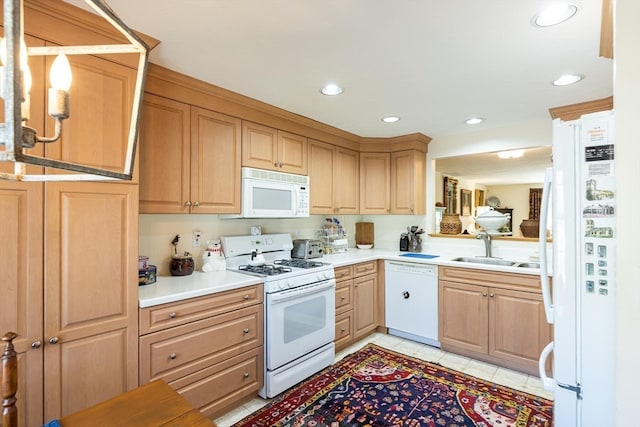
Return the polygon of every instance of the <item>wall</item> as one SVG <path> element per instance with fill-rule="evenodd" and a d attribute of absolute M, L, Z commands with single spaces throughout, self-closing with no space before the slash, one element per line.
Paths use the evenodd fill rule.
<path fill-rule="evenodd" d="M 615 426 L 620 427 L 632 425 L 637 417 L 637 389 L 640 378 L 640 368 L 638 364 L 638 355 L 640 351 L 640 340 L 638 340 L 638 327 L 640 323 L 640 287 L 638 281 L 640 277 L 640 262 L 638 262 L 638 249 L 637 220 L 640 209 L 640 197 L 638 197 L 638 182 L 640 182 L 640 158 L 637 154 L 638 146 L 638 118 L 640 114 L 640 56 L 637 51 L 640 41 L 640 27 L 637 22 L 640 11 L 640 3 L 636 0 L 617 0 L 615 5 L 614 54 L 615 59 L 614 74 L 614 107 L 616 111 L 616 141 L 617 193 L 621 195 L 618 200 L 617 228 L 618 228 L 616 264 L 618 268 L 616 276 L 617 283 L 616 302 L 616 355 Z"/>

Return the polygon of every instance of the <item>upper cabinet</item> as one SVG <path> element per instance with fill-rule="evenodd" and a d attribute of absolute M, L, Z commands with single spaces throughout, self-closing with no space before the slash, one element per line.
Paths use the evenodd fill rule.
<path fill-rule="evenodd" d="M 307 138 L 299 135 L 279 130 L 255 123 L 243 121 L 242 126 L 242 165 L 256 168 L 303 175 L 307 175 Z"/>
<path fill-rule="evenodd" d="M 390 214 L 391 195 L 391 178 L 390 157 L 390 153 L 360 153 L 360 214 Z"/>
<path fill-rule="evenodd" d="M 236 118 L 150 94 L 145 94 L 140 134 L 140 213 L 240 213 L 240 192 L 241 120 Z"/>
<path fill-rule="evenodd" d="M 359 186 L 359 156 L 358 152 L 311 139 L 309 145 L 310 210 L 310 214 L 358 214 Z"/>
<path fill-rule="evenodd" d="M 426 213 L 426 153 L 416 150 L 405 150 L 391 153 L 391 203 L 390 214 L 419 214 L 421 215 Z"/>

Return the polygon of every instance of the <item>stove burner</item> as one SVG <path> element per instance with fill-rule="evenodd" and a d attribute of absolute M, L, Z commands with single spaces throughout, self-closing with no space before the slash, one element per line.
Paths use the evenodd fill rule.
<path fill-rule="evenodd" d="M 304 260 L 305 259 L 282 259 L 280 260 L 275 260 L 273 264 L 284 266 L 300 268 L 308 269 L 309 268 L 316 268 L 325 265 L 321 262 Z"/>
<path fill-rule="evenodd" d="M 242 265 L 238 267 L 239 270 L 244 271 L 251 273 L 269 276 L 287 273 L 293 270 L 290 268 L 280 266 L 268 265 L 256 266 L 246 265 Z"/>

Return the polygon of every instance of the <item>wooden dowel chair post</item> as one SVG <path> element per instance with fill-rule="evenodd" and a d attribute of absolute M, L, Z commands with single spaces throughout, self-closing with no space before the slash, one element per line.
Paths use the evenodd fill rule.
<path fill-rule="evenodd" d="M 2 410 L 1 427 L 17 427 L 18 423 L 17 418 L 16 396 L 17 388 L 17 354 L 14 349 L 13 341 L 18 335 L 12 332 L 7 332 L 1 339 L 4 343 L 4 349 L 1 360 L 2 378 L 2 385 L 1 389 L 2 395 Z"/>

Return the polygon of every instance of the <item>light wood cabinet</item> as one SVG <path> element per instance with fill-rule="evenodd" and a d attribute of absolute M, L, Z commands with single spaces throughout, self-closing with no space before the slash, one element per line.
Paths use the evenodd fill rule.
<path fill-rule="evenodd" d="M 7 227 L 1 227 L 0 236 L 3 246 L 0 266 L 2 271 L 0 312 L 0 327 L 4 330 L 14 330 L 20 335 L 15 343 L 19 356 L 19 392 L 20 426 L 40 426 L 46 420 L 60 417 L 116 395 L 137 386 L 137 262 L 137 185 L 129 184 L 56 182 L 52 183 L 24 183 L 0 182 L 0 212 Z"/>
<path fill-rule="evenodd" d="M 539 356 L 542 350 L 551 340 L 552 330 L 546 320 L 537 276 L 440 266 L 439 274 L 439 313 L 440 341 L 444 350 L 459 353 L 534 375 L 537 374 Z"/>
<path fill-rule="evenodd" d="M 144 384 L 156 379 L 163 379 L 208 417 L 218 414 L 259 390 L 264 381 L 263 358 L 263 285 L 258 285 L 223 292 L 207 296 L 140 309 L 140 383 Z"/>
<path fill-rule="evenodd" d="M 359 154 L 355 151 L 339 147 L 319 141 L 309 140 L 309 158 L 310 198 L 310 214 L 357 214 L 359 210 Z"/>
<path fill-rule="evenodd" d="M 335 268 L 336 286 L 336 323 L 335 343 L 337 351 L 342 349 L 363 337 L 375 331 L 380 323 L 378 306 L 379 302 L 377 260 L 360 263 Z"/>
<path fill-rule="evenodd" d="M 240 162 L 241 150 L 241 120 L 236 118 L 150 94 L 145 94 L 140 133 L 140 213 L 239 213 L 241 192 Z"/>
<path fill-rule="evenodd" d="M 256 168 L 303 175 L 307 175 L 307 138 L 305 137 L 248 121 L 242 121 L 242 165 Z"/>
<path fill-rule="evenodd" d="M 426 213 L 426 157 L 425 153 L 417 150 L 405 150 L 391 153 L 391 201 L 390 214 L 416 214 L 421 215 Z"/>
<path fill-rule="evenodd" d="M 360 214 L 390 214 L 391 194 L 391 172 L 390 153 L 360 153 Z"/>

